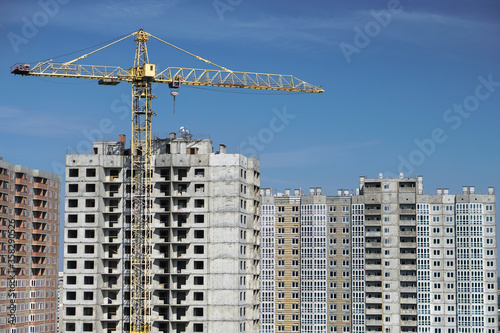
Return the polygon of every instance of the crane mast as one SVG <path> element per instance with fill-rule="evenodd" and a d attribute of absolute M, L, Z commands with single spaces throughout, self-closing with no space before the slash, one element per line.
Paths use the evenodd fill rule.
<path fill-rule="evenodd" d="M 152 324 L 152 271 L 152 208 L 153 204 L 152 193 L 153 162 L 151 129 L 153 112 L 151 106 L 151 101 L 156 98 L 152 92 L 152 83 L 166 83 L 173 87 L 187 85 L 240 88 L 312 93 L 321 93 L 325 91 L 320 87 L 309 84 L 290 75 L 241 72 L 232 71 L 179 48 L 146 32 L 141 29 L 107 45 L 70 61 L 62 63 L 53 63 L 52 59 L 38 63 L 33 68 L 28 64 L 17 64 L 11 67 L 11 74 L 46 77 L 54 77 L 96 79 L 103 85 L 116 85 L 122 81 L 130 82 L 132 86 L 132 130 L 131 153 L 131 191 L 132 205 L 131 228 L 131 242 L 130 333 L 150 333 Z M 220 68 L 216 70 L 170 67 L 156 74 L 156 66 L 149 62 L 147 43 L 150 37 L 154 38 L 209 64 Z M 103 66 L 72 64 L 77 61 L 128 38 L 135 36 L 136 49 L 133 67 L 127 70 L 116 66 Z"/>
<path fill-rule="evenodd" d="M 134 37 L 137 44 L 133 70 L 136 78 L 132 83 L 132 138 L 131 147 L 132 151 L 131 158 L 132 194 L 131 239 L 131 320 L 130 327 L 132 333 L 145 332 L 151 332 L 151 283 L 152 276 L 151 272 L 152 232 L 152 172 L 153 174 L 151 143 L 151 118 L 154 114 L 151 108 L 151 101 L 154 97 L 151 90 L 151 78 L 145 75 L 144 71 L 150 66 L 148 56 L 147 47 L 148 35 L 142 30 Z"/>

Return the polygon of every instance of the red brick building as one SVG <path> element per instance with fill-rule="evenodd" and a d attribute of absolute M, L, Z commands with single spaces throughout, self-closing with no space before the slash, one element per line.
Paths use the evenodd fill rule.
<path fill-rule="evenodd" d="M 0 333 L 21 333 L 56 332 L 57 326 L 57 293 L 59 216 L 60 176 L 40 170 L 33 170 L 23 166 L 10 164 L 0 158 Z"/>

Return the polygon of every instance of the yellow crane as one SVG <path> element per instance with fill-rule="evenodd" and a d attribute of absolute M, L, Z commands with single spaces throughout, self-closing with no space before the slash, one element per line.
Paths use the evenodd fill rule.
<path fill-rule="evenodd" d="M 167 83 L 172 88 L 177 88 L 181 85 L 211 86 L 311 93 L 320 93 L 325 91 L 320 87 L 309 84 L 290 75 L 270 74 L 232 71 L 193 54 L 154 36 L 141 29 L 91 52 L 65 63 L 54 63 L 52 59 L 38 63 L 32 67 L 28 64 L 17 64 L 11 67 L 11 74 L 47 77 L 97 79 L 100 85 L 116 85 L 122 81 L 126 81 L 132 84 L 132 125 L 131 160 L 132 182 L 131 255 L 131 303 L 130 332 L 135 333 L 149 333 L 151 329 L 151 314 L 152 310 L 151 297 L 151 287 L 152 277 L 151 273 L 152 231 L 152 176 L 153 172 L 151 144 L 151 119 L 154 114 L 151 107 L 151 100 L 156 98 L 151 91 L 152 83 Z M 196 58 L 219 68 L 217 70 L 171 67 L 157 73 L 156 64 L 150 63 L 146 44 L 150 38 L 156 39 Z M 101 66 L 74 64 L 75 62 L 133 36 L 136 43 L 134 66 L 129 69 L 113 66 Z M 176 95 L 173 90 L 174 100 Z"/>

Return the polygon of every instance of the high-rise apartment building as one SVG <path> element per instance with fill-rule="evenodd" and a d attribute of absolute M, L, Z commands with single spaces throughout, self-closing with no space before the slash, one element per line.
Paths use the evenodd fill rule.
<path fill-rule="evenodd" d="M 40 170 L 33 170 L 21 165 L 13 165 L 0 158 L 0 231 L 0 333 L 51 332 L 56 332 L 57 302 L 58 248 L 60 176 Z"/>
<path fill-rule="evenodd" d="M 451 195 L 448 189 L 438 189 L 435 195 L 424 195 L 422 178 L 368 179 L 362 177 L 356 195 L 340 189 L 337 196 L 323 196 L 318 188 L 312 188 L 308 197 L 296 191 L 292 197 L 287 189 L 284 194 L 272 194 L 269 189 L 262 189 L 262 290 L 261 327 L 263 333 L 278 332 L 379 332 L 388 333 L 411 332 L 434 333 L 494 333 L 497 328 L 496 229 L 495 223 L 496 201 L 492 187 L 487 194 L 477 194 L 472 186 L 463 187 L 462 195 Z M 288 216 L 285 202 L 293 201 L 296 207 L 293 216 Z M 300 276 L 300 281 L 289 281 L 290 276 Z M 287 237 L 289 229 L 295 231 L 292 237 Z M 294 295 L 293 285 L 299 288 Z"/>
<path fill-rule="evenodd" d="M 261 201 L 262 218 L 261 238 L 261 333 L 288 332 L 317 332 L 344 331 L 350 327 L 350 236 L 349 227 L 351 198 L 346 191 L 341 191 L 337 197 L 329 197 L 321 195 L 321 188 L 311 188 L 309 196 L 303 195 L 299 189 L 294 190 L 293 197 L 288 189 L 284 194 L 273 195 L 270 189 L 263 189 Z"/>
<path fill-rule="evenodd" d="M 196 140 L 171 134 L 170 138 L 153 140 L 154 162 L 153 186 L 152 319 L 152 332 L 257 332 L 259 327 L 259 287 L 260 177 L 258 160 L 238 154 L 228 154 L 223 144 L 218 152 L 213 152 L 212 142 L 206 139 Z M 93 155 L 67 155 L 65 238 L 63 331 L 68 332 L 125 332 L 129 330 L 130 312 L 130 219 L 131 213 L 130 154 L 125 145 L 125 139 L 122 135 L 118 142 L 93 143 Z"/>

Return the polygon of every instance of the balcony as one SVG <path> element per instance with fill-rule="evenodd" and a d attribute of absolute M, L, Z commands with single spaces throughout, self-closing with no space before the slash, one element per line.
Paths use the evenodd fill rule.
<path fill-rule="evenodd" d="M 417 281 L 417 276 L 415 275 L 400 275 L 400 281 L 410 282 L 414 282 Z"/>
<path fill-rule="evenodd" d="M 382 287 L 380 286 L 369 286 L 369 287 L 367 286 L 365 290 L 365 292 L 373 292 L 377 293 L 375 292 L 380 292 L 382 291 Z"/>
<path fill-rule="evenodd" d="M 365 219 L 364 223 L 366 227 L 367 226 L 381 226 L 381 219 Z"/>
<path fill-rule="evenodd" d="M 379 241 L 370 241 L 367 239 L 366 238 L 365 247 L 368 248 L 380 248 L 381 246 L 381 242 Z"/>
<path fill-rule="evenodd" d="M 414 219 L 400 219 L 399 224 L 402 226 L 415 226 L 416 224 L 416 220 Z"/>
<path fill-rule="evenodd" d="M 382 278 L 381 275 L 366 275 L 365 279 L 366 279 L 367 282 L 372 281 L 381 281 Z"/>
<path fill-rule="evenodd" d="M 365 255 L 365 259 L 381 259 L 381 253 L 366 253 Z"/>
<path fill-rule="evenodd" d="M 369 308 L 367 307 L 365 311 L 366 313 L 366 315 L 380 315 L 378 314 L 382 313 L 382 307 L 380 306 L 376 306 L 378 307 L 373 307 Z"/>
<path fill-rule="evenodd" d="M 415 253 L 400 253 L 400 259 L 415 259 L 417 258 L 417 254 Z"/>
<path fill-rule="evenodd" d="M 33 183 L 33 188 L 43 189 L 47 189 L 48 187 L 46 183 L 36 182 Z"/>
<path fill-rule="evenodd" d="M 380 262 L 379 264 L 367 264 L 366 262 L 365 267 L 365 269 L 368 270 L 381 270 L 381 266 Z"/>

